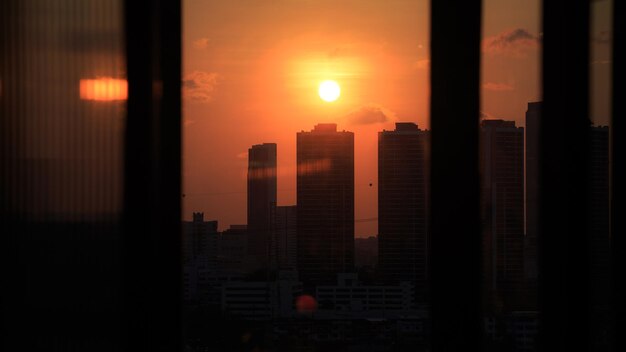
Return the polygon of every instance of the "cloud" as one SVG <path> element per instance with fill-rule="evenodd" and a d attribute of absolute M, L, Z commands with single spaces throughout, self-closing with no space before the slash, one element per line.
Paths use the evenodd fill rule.
<path fill-rule="evenodd" d="M 422 59 L 415 62 L 414 61 L 413 67 L 414 69 L 419 70 L 426 70 L 430 68 L 430 60 L 428 59 Z"/>
<path fill-rule="evenodd" d="M 183 78 L 182 86 L 183 88 L 183 96 L 188 99 L 195 101 L 208 103 L 212 100 L 212 96 L 216 86 L 218 83 L 218 74 L 214 73 L 199 71 L 194 71 Z"/>
<path fill-rule="evenodd" d="M 199 49 L 206 49 L 208 46 L 209 39 L 207 38 L 200 38 L 198 39 L 193 41 L 193 44 L 194 48 Z"/>
<path fill-rule="evenodd" d="M 517 57 L 523 57 L 526 53 L 529 50 L 537 48 L 540 39 L 540 35 L 534 35 L 522 28 L 519 28 L 502 32 L 494 36 L 488 37 L 483 40 L 483 51 L 490 54 Z"/>
<path fill-rule="evenodd" d="M 480 111 L 480 120 L 487 119 L 494 119 L 495 117 L 491 114 L 487 112 L 483 111 Z"/>
<path fill-rule="evenodd" d="M 346 118 L 350 124 L 355 125 L 364 125 L 388 122 L 397 120 L 396 114 L 386 108 L 379 105 L 374 104 L 370 104 L 361 107 L 358 109 L 346 115 Z"/>
<path fill-rule="evenodd" d="M 487 83 L 483 83 L 482 88 L 486 90 L 495 91 L 510 91 L 514 90 L 514 89 L 513 85 L 508 84 L 504 83 L 486 82 Z"/>

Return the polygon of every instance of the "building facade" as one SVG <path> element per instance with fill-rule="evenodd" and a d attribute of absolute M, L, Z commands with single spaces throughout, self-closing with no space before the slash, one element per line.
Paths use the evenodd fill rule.
<path fill-rule="evenodd" d="M 273 207 L 272 220 L 272 235 L 271 258 L 271 265 L 274 269 L 283 270 L 295 270 L 297 258 L 297 206 L 279 206 Z"/>
<path fill-rule="evenodd" d="M 278 271 L 276 280 L 270 281 L 240 281 L 224 283 L 221 288 L 222 295 L 221 308 L 226 317 L 245 320 L 268 320 L 280 318 L 293 318 L 296 314 L 296 298 L 302 294 L 302 285 L 297 278 L 297 274 L 293 271 Z"/>
<path fill-rule="evenodd" d="M 537 260 L 538 256 L 537 251 L 538 221 L 538 194 L 539 172 L 538 168 L 539 138 L 539 128 L 542 102 L 529 102 L 525 118 L 525 136 L 526 156 L 525 160 L 526 168 L 526 220 L 525 263 L 525 275 L 528 280 L 536 281 L 537 277 Z"/>
<path fill-rule="evenodd" d="M 316 287 L 316 296 L 322 316 L 326 310 L 338 313 L 344 313 L 344 316 L 355 318 L 397 318 L 403 316 L 415 316 L 417 311 L 414 299 L 415 293 L 415 284 L 410 282 L 403 282 L 397 285 L 364 285 L 359 282 L 357 274 L 351 273 L 337 274 L 337 282 L 333 285 L 325 285 Z"/>
<path fill-rule="evenodd" d="M 297 132 L 297 264 L 300 277 L 307 288 L 320 284 L 334 282 L 337 273 L 353 271 L 354 265 L 354 133 L 344 131 L 338 133 L 336 124 L 318 124 L 311 132 Z"/>
<path fill-rule="evenodd" d="M 216 292 L 210 283 L 214 272 L 218 269 L 218 225 L 217 221 L 204 221 L 204 213 L 193 213 L 193 220 L 183 222 L 183 236 L 182 240 L 183 252 L 183 294 L 185 302 L 200 304 L 215 304 Z"/>
<path fill-rule="evenodd" d="M 248 254 L 260 269 L 265 268 L 269 265 L 269 261 L 271 236 L 271 221 L 272 207 L 275 206 L 277 198 L 277 177 L 276 173 L 277 165 L 277 147 L 275 143 L 263 143 L 265 144 L 253 145 L 248 151 L 247 199 L 248 237 L 249 235 L 248 248 Z"/>
<path fill-rule="evenodd" d="M 392 131 L 383 131 L 378 134 L 378 225 L 379 266 L 385 282 L 395 284 L 404 281 L 416 283 L 416 293 L 421 301 L 425 297 L 428 266 L 428 209 L 427 205 L 428 193 L 428 134 L 413 123 L 396 123 L 396 129 Z"/>
<path fill-rule="evenodd" d="M 481 125 L 481 193 L 483 232 L 484 294 L 487 309 L 496 311 L 517 309 L 523 300 L 524 275 L 524 129 L 516 126 L 514 121 L 492 120 L 482 120 Z"/>

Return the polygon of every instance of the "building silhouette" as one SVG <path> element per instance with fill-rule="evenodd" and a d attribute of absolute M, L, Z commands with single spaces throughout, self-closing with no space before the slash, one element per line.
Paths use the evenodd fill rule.
<path fill-rule="evenodd" d="M 539 138 L 539 128 L 541 113 L 542 102 L 529 102 L 525 117 L 525 137 L 526 157 L 525 161 L 526 171 L 526 198 L 525 263 L 524 263 L 526 280 L 536 282 L 537 276 L 537 262 L 538 208 L 538 195 L 539 172 L 538 168 Z"/>
<path fill-rule="evenodd" d="M 496 312 L 517 309 L 521 303 L 524 275 L 524 260 L 523 256 L 524 232 L 524 129 L 516 126 L 514 121 L 492 120 L 482 120 L 481 125 L 481 166 L 483 234 L 484 296 L 487 310 Z"/>
<path fill-rule="evenodd" d="M 337 275 L 336 283 L 316 287 L 316 296 L 320 311 L 338 312 L 342 318 L 349 317 L 354 319 L 383 318 L 391 319 L 401 317 L 406 318 L 410 316 L 414 317 L 418 314 L 414 299 L 414 282 L 404 281 L 395 285 L 371 285 L 363 284 L 356 273 L 343 273 Z"/>
<path fill-rule="evenodd" d="M 228 229 L 224 230 L 220 235 L 218 245 L 218 254 L 219 274 L 221 277 L 236 278 L 240 278 L 253 270 L 255 263 L 251 263 L 248 254 L 248 234 L 247 225 L 230 225 Z"/>
<path fill-rule="evenodd" d="M 417 300 L 423 301 L 426 289 L 428 257 L 427 253 L 428 237 L 427 221 L 428 217 L 427 199 L 428 189 L 428 165 L 427 160 L 428 134 L 413 123 L 396 123 L 395 131 L 383 131 L 378 133 L 378 230 L 379 264 L 384 282 L 396 284 L 403 281 L 415 283 Z"/>
<path fill-rule="evenodd" d="M 272 269 L 289 270 L 296 270 L 297 238 L 297 206 L 276 206 L 272 208 L 272 237 L 270 255 Z"/>
<path fill-rule="evenodd" d="M 586 207 L 587 219 L 587 230 L 586 245 L 588 258 L 589 272 L 579 274 L 583 287 L 588 287 L 590 332 L 593 350 L 606 350 L 609 343 L 607 339 L 609 322 L 609 299 L 611 278 L 610 263 L 611 242 L 610 237 L 610 187 L 609 174 L 610 170 L 609 157 L 609 127 L 589 125 L 589 164 L 585 166 L 580 164 L 580 169 L 588 173 L 589 187 L 586 191 L 587 203 L 579 205 Z M 551 233 L 538 234 L 538 207 L 541 203 L 539 197 L 538 161 L 540 132 L 539 128 L 543 102 L 530 102 L 526 115 L 526 228 L 525 269 L 530 284 L 536 283 L 538 269 L 537 254 L 538 236 L 552 236 Z M 528 294 L 533 294 L 534 284 Z"/>
<path fill-rule="evenodd" d="M 219 240 L 218 231 L 218 225 L 217 221 L 204 221 L 204 213 L 200 212 L 193 212 L 193 221 L 187 221 L 183 222 L 183 235 L 182 239 L 183 255 L 183 297 L 185 302 L 203 305 L 215 304 L 218 302 L 219 294 L 209 283 L 211 278 L 218 269 L 219 265 L 218 260 L 218 244 Z"/>
<path fill-rule="evenodd" d="M 306 288 L 310 289 L 315 285 L 334 282 L 337 273 L 353 271 L 354 265 L 354 133 L 344 131 L 338 133 L 336 124 L 318 124 L 311 132 L 297 132 L 297 264 L 300 277 Z"/>
<path fill-rule="evenodd" d="M 276 176 L 277 158 L 277 147 L 275 143 L 266 143 L 258 145 L 253 145 L 248 151 L 247 199 L 248 239 L 248 255 L 253 263 L 253 267 L 263 268 L 267 268 L 269 264 L 269 251 L 271 239 L 271 221 L 272 207 L 275 206 L 277 198 L 277 180 Z"/>

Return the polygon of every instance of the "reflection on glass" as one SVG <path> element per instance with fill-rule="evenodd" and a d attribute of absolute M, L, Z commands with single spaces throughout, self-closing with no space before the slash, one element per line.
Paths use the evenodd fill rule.
<path fill-rule="evenodd" d="M 104 78 L 90 79 L 80 79 L 80 98 L 84 100 L 107 101 L 126 100 L 128 95 L 128 88 L 127 81 L 122 79 L 116 79 L 108 77 L 102 77 Z"/>

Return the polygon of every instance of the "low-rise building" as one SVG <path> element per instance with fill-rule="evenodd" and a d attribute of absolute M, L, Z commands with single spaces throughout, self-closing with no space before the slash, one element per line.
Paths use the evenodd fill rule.
<path fill-rule="evenodd" d="M 411 315 L 417 314 L 414 292 L 415 288 L 414 284 L 410 282 L 402 282 L 398 285 L 364 285 L 360 284 L 357 273 L 343 273 L 337 275 L 338 279 L 337 285 L 332 285 L 318 286 L 316 289 L 316 295 L 321 315 L 324 311 L 343 312 L 349 312 L 356 317 L 382 317 L 389 318 L 394 316 Z"/>

